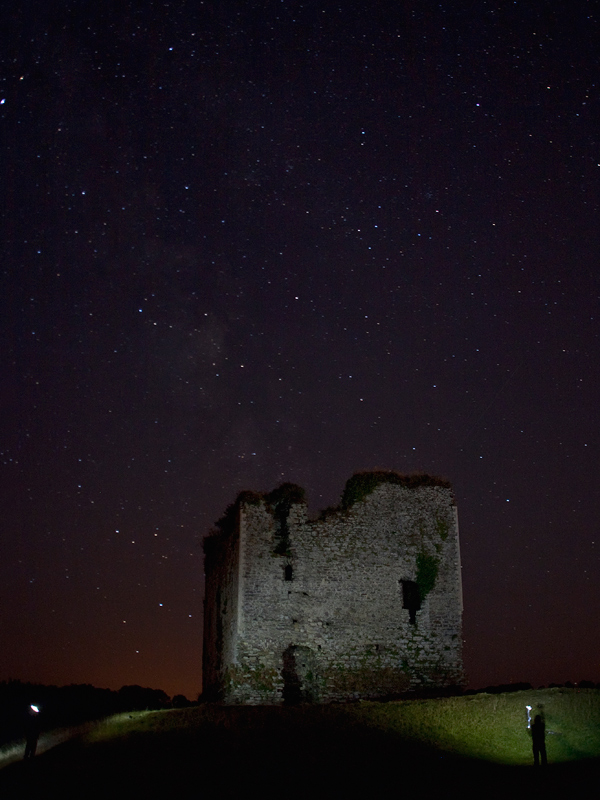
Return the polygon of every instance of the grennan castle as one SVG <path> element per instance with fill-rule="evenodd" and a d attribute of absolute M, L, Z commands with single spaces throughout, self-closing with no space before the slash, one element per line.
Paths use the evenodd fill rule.
<path fill-rule="evenodd" d="M 288 483 L 265 495 L 244 491 L 217 524 L 217 530 L 205 540 L 205 578 L 203 697 L 231 703 L 270 704 L 388 697 L 415 690 L 457 686 L 464 682 L 462 659 L 462 595 L 457 513 L 451 486 L 444 480 L 425 475 L 404 476 L 394 472 L 357 473 L 348 481 L 339 508 L 326 510 L 317 521 L 308 519 L 303 489 Z"/>

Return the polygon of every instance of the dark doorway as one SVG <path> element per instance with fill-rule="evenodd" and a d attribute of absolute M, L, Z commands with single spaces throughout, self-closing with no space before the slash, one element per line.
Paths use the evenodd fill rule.
<path fill-rule="evenodd" d="M 409 610 L 409 622 L 412 624 L 416 624 L 416 612 L 421 609 L 421 599 L 418 585 L 415 581 L 405 580 L 401 580 L 403 596 L 403 608 Z"/>
<path fill-rule="evenodd" d="M 303 702 L 317 702 L 318 696 L 314 654 L 309 648 L 304 646 L 289 645 L 283 653 L 283 662 L 282 675 L 284 683 L 283 694 L 284 705 L 293 705 Z"/>

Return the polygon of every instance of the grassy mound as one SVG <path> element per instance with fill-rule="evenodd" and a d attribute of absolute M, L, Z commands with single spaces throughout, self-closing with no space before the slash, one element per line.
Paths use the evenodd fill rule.
<path fill-rule="evenodd" d="M 377 703 L 360 704 L 355 714 L 368 724 L 410 740 L 437 747 L 440 751 L 505 765 L 526 765 L 531 763 L 531 739 L 526 728 L 526 705 L 532 706 L 534 714 L 540 709 L 545 717 L 547 754 L 550 763 L 563 763 L 583 759 L 600 757 L 600 691 L 591 689 L 558 689 L 524 691 L 500 694 L 483 694 L 385 704 Z"/>
<path fill-rule="evenodd" d="M 389 786 L 417 788 L 420 797 L 461 797 L 470 788 L 486 786 L 486 797 L 529 796 L 545 780 L 546 796 L 553 796 L 553 790 L 567 792 L 576 775 L 579 787 L 595 776 L 600 757 L 600 691 L 554 689 L 546 690 L 383 703 L 364 702 L 346 705 L 282 707 L 229 707 L 206 705 L 180 710 L 123 714 L 104 721 L 82 735 L 41 755 L 29 763 L 13 764 L 0 772 L 0 797 L 32 796 L 56 787 L 63 796 L 105 797 L 109 793 L 130 793 L 137 797 L 160 797 L 191 790 L 217 792 L 220 798 L 258 792 L 263 797 L 360 797 L 389 793 Z M 525 705 L 543 706 L 547 729 L 548 770 L 532 769 L 531 741 L 526 728 Z"/>

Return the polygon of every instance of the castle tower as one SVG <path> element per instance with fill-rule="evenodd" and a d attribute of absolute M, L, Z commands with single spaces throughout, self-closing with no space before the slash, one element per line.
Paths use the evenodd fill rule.
<path fill-rule="evenodd" d="M 219 523 L 219 531 L 205 539 L 205 571 L 206 575 L 203 672 L 204 697 L 235 703 L 327 702 L 334 700 L 387 697 L 418 689 L 449 687 L 463 683 L 462 652 L 462 600 L 457 512 L 449 483 L 429 476 L 403 476 L 393 472 L 359 473 L 349 480 L 339 509 L 327 511 L 319 520 L 309 521 L 301 488 L 287 484 L 268 495 L 242 493 Z"/>

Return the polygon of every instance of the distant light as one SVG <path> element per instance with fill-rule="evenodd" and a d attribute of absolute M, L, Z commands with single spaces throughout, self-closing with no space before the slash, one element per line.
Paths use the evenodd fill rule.
<path fill-rule="evenodd" d="M 30 707 L 36 714 L 39 713 L 39 707 L 33 704 L 31 704 Z"/>

